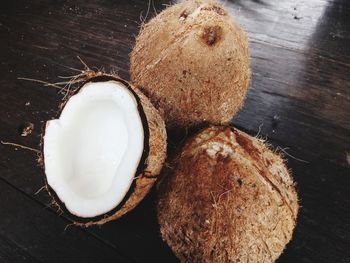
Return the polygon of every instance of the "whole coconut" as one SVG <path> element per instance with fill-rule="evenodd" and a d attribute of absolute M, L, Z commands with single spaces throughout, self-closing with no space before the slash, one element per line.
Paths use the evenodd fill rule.
<path fill-rule="evenodd" d="M 298 210 L 298 200 L 293 181 L 281 157 L 267 148 L 261 140 L 229 127 L 211 127 L 202 131 L 187 143 L 180 154 L 176 157 L 171 169 L 166 170 L 166 176 L 159 189 L 158 214 L 162 237 L 167 242 L 181 262 L 274 262 L 279 256 L 291 238 L 296 222 Z"/>
<path fill-rule="evenodd" d="M 251 74 L 249 63 L 248 42 L 246 34 L 240 26 L 235 23 L 233 19 L 224 8 L 215 1 L 186 1 L 167 8 L 144 26 L 136 40 L 136 44 L 131 54 L 131 78 L 134 85 L 142 90 L 158 108 L 164 110 L 167 127 L 186 127 L 205 122 L 216 124 L 228 123 L 234 115 L 242 106 L 249 83 Z"/>

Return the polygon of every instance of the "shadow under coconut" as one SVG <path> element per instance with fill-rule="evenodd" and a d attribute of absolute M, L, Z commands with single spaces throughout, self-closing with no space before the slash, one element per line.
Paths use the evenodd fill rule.
<path fill-rule="evenodd" d="M 117 248 L 123 255 L 131 260 L 131 262 L 161 262 L 174 263 L 179 262 L 166 243 L 162 241 L 159 230 L 160 228 L 157 221 L 156 204 L 156 189 L 154 187 L 144 200 L 134 209 L 115 221 L 110 222 L 100 227 L 97 226 L 91 227 L 91 230 L 98 235 L 105 237 L 108 243 Z"/>

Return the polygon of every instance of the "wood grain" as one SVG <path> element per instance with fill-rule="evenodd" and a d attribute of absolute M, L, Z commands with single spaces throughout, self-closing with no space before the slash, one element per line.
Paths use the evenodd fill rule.
<path fill-rule="evenodd" d="M 276 147 L 285 148 L 293 157 L 286 157 L 296 180 L 302 208 L 294 238 L 278 262 L 350 262 L 350 230 L 350 89 L 350 4 L 343 0 L 282 1 L 274 0 L 238 0 L 225 2 L 226 7 L 249 32 L 253 80 L 244 107 L 234 120 L 233 124 L 253 135 L 260 134 Z M 3 3 L 0 13 L 0 95 L 0 139 L 38 148 L 42 124 L 56 115 L 56 111 L 62 97 L 53 87 L 45 87 L 37 83 L 18 80 L 18 76 L 54 82 L 63 81 L 57 76 L 68 76 L 76 73 L 72 68 L 82 69 L 78 54 L 89 66 L 116 72 L 122 77 L 128 79 L 129 56 L 141 23 L 165 7 L 166 1 L 151 2 L 138 0 L 128 1 L 91 0 L 87 1 L 31 1 L 17 0 Z M 64 232 L 65 226 L 71 222 L 53 208 L 48 206 L 50 200 L 44 192 L 36 193 L 44 184 L 43 170 L 36 166 L 36 153 L 0 144 L 0 262 L 7 262 L 131 262 L 177 262 L 170 249 L 160 240 L 155 213 L 153 192 L 133 211 L 119 220 L 98 228 L 81 229 L 73 227 Z M 26 137 L 21 137 L 19 129 L 26 121 L 34 124 L 34 132 Z"/>

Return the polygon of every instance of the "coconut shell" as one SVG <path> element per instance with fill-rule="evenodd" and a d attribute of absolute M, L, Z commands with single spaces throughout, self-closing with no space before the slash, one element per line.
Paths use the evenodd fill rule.
<path fill-rule="evenodd" d="M 274 262 L 280 255 L 291 238 L 295 227 L 299 205 L 294 183 L 281 157 L 272 151 L 260 140 L 236 129 L 228 127 L 211 127 L 204 130 L 190 140 L 174 160 L 172 166 L 165 171 L 165 177 L 159 187 L 158 210 L 158 218 L 163 239 L 167 242 L 181 262 Z"/>
<path fill-rule="evenodd" d="M 203 123 L 221 124 L 228 123 L 242 106 L 251 76 L 249 61 L 248 42 L 247 36 L 243 29 L 238 25 L 224 8 L 215 1 L 186 1 L 167 8 L 143 26 L 136 40 L 135 46 L 131 54 L 131 64 L 130 71 L 132 83 L 146 94 L 156 106 L 164 111 L 167 127 L 188 127 Z"/>
<path fill-rule="evenodd" d="M 70 214 L 53 190 L 46 182 L 46 188 L 53 199 L 53 204 L 68 214 L 75 224 L 83 227 L 87 227 L 93 225 L 100 225 L 116 219 L 120 217 L 137 206 L 150 190 L 154 184 L 161 170 L 166 158 L 166 142 L 167 138 L 164 120 L 156 109 L 145 95 L 127 82 L 121 79 L 116 76 L 99 72 L 95 72 L 80 86 L 82 87 L 88 82 L 108 81 L 111 80 L 120 82 L 132 91 L 138 101 L 140 114 L 144 125 L 145 139 L 145 143 L 144 154 L 137 170 L 138 172 L 135 176 L 134 181 L 123 201 L 115 209 L 104 215 L 88 219 L 80 218 Z M 69 99 L 69 98 L 79 92 L 80 88 L 72 92 L 60 106 L 60 113 Z M 39 158 L 39 162 L 44 168 L 44 158 L 43 152 Z"/>

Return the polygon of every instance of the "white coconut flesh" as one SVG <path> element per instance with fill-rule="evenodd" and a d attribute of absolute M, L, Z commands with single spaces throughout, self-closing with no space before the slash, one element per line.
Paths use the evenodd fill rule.
<path fill-rule="evenodd" d="M 79 92 L 70 98 L 63 109 L 59 118 L 47 122 L 43 143 L 45 171 L 48 184 L 71 214 L 84 218 L 90 218 L 105 214 L 117 207 L 124 198 L 130 188 L 141 159 L 144 148 L 144 133 L 142 120 L 134 94 L 120 82 L 115 81 L 89 82 L 82 87 Z"/>

